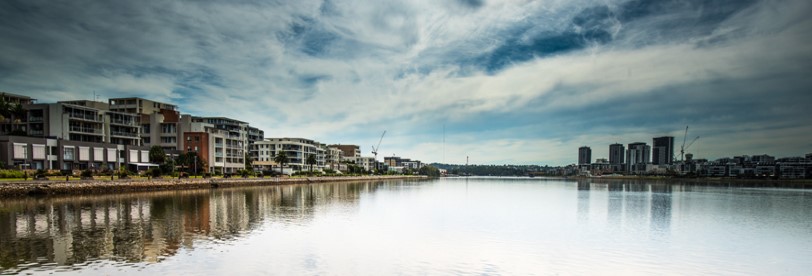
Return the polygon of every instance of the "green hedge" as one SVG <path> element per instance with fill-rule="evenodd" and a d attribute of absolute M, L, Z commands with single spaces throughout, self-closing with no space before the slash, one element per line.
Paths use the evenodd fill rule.
<path fill-rule="evenodd" d="M 19 170 L 0 170 L 0 178 L 24 178 L 24 172 Z"/>

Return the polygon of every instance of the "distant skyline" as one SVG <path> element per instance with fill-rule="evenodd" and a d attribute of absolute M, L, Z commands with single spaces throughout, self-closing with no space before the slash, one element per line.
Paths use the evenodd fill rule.
<path fill-rule="evenodd" d="M 750 0 L 734 1 L 668 0 L 500 1 L 474 0 L 438 1 L 64 1 L 11 1 L 0 2 L 0 91 L 31 96 L 44 102 L 98 98 L 139 97 L 177 104 L 182 112 L 201 116 L 222 116 L 245 121 L 265 131 L 267 137 L 303 137 L 330 144 L 358 144 L 367 157 L 385 129 L 387 133 L 380 146 L 379 159 L 393 154 L 426 162 L 470 164 L 515 164 L 564 165 L 577 163 L 579 146 L 590 146 L 593 159 L 608 158 L 609 144 L 643 142 L 652 145 L 652 137 L 673 136 L 676 152 L 682 143 L 684 127 L 690 125 L 688 139 L 702 136 L 690 149 L 695 158 L 713 159 L 737 155 L 799 156 L 812 152 L 812 92 L 812 2 L 803 0 L 767 1 Z"/>

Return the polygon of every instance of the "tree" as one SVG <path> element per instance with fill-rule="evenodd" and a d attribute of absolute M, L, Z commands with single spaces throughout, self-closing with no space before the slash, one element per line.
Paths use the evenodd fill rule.
<path fill-rule="evenodd" d="M 11 108 L 12 108 L 10 104 L 4 100 L 2 96 L 6 95 L 3 93 L 4 94 L 0 94 L 0 117 L 2 117 L 1 121 L 11 117 Z"/>
<path fill-rule="evenodd" d="M 159 167 L 157 168 L 161 173 L 165 174 L 169 174 L 173 172 L 176 164 L 174 160 L 169 158 L 165 158 L 164 162 L 159 164 Z"/>
<path fill-rule="evenodd" d="M 419 170 L 419 174 L 421 175 L 425 175 L 431 177 L 439 177 L 440 175 L 439 169 L 430 165 L 428 165 L 421 167 Z"/>
<path fill-rule="evenodd" d="M 190 151 L 180 155 L 176 158 L 175 163 L 178 165 L 183 167 L 187 173 L 195 173 L 200 171 L 207 167 L 206 161 L 201 158 L 197 152 Z"/>
<path fill-rule="evenodd" d="M 289 160 L 285 152 L 284 151 L 280 151 L 274 158 L 274 161 L 280 165 L 280 173 L 283 173 L 283 168 L 284 166 Z"/>
<path fill-rule="evenodd" d="M 149 159 L 151 163 L 156 164 L 162 164 L 165 162 L 166 156 L 164 150 L 160 146 L 156 145 L 155 145 L 150 148 L 149 155 Z"/>
<path fill-rule="evenodd" d="M 17 104 L 13 106 L 10 108 L 10 112 L 12 116 L 14 121 L 18 120 L 22 120 L 25 116 L 27 112 L 26 111 L 19 102 Z"/>
<path fill-rule="evenodd" d="M 245 153 L 244 158 L 244 164 L 245 170 L 249 171 L 253 171 L 252 160 L 251 156 L 247 153 Z"/>
<path fill-rule="evenodd" d="M 200 157 L 198 152 L 188 152 L 184 154 L 187 161 L 189 171 L 196 174 L 198 172 L 206 168 L 207 164 L 204 159 Z"/>
<path fill-rule="evenodd" d="M 310 171 L 311 173 L 313 169 L 313 165 L 317 164 L 317 160 L 315 154 L 311 154 L 307 157 L 306 162 L 310 167 Z"/>

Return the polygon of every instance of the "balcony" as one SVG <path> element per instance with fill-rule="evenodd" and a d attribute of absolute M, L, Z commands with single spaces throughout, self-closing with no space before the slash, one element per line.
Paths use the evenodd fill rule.
<path fill-rule="evenodd" d="M 129 137 L 134 138 L 139 138 L 138 133 L 131 132 L 115 131 L 111 131 L 111 136 Z"/>
<path fill-rule="evenodd" d="M 92 134 L 103 135 L 103 133 L 102 129 L 74 126 L 70 126 L 69 131 L 73 132 L 77 132 L 87 134 Z"/>
<path fill-rule="evenodd" d="M 131 126 L 136 127 L 140 125 L 134 121 L 130 120 L 116 120 L 114 119 L 109 122 L 112 124 L 114 124 L 126 126 Z"/>
<path fill-rule="evenodd" d="M 69 113 L 66 114 L 68 114 L 70 118 L 83 120 L 95 122 L 101 122 L 101 121 L 97 115 L 93 114 L 86 114 L 80 113 L 73 112 Z"/>

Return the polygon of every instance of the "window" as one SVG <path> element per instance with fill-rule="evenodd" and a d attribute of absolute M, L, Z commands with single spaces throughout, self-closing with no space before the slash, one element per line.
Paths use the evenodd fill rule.
<path fill-rule="evenodd" d="M 199 142 L 200 141 L 200 137 L 199 136 L 195 136 L 194 139 L 195 142 Z"/>
<path fill-rule="evenodd" d="M 74 160 L 75 158 L 75 148 L 71 147 L 64 147 L 63 150 L 63 159 L 66 160 Z"/>
<path fill-rule="evenodd" d="M 87 147 L 79 147 L 79 160 L 82 161 L 89 161 L 89 148 Z"/>
<path fill-rule="evenodd" d="M 21 143 L 14 143 L 14 159 L 26 159 L 28 155 L 28 148 L 27 144 Z"/>
<path fill-rule="evenodd" d="M 33 159 L 41 159 L 39 160 L 45 159 L 45 152 L 46 146 L 44 145 L 34 145 L 32 146 L 33 152 Z"/>
<path fill-rule="evenodd" d="M 129 162 L 133 163 L 137 163 L 138 161 L 138 150 L 129 150 Z"/>
<path fill-rule="evenodd" d="M 94 148 L 93 159 L 95 161 L 104 161 L 104 149 L 102 148 Z"/>
<path fill-rule="evenodd" d="M 161 133 L 176 133 L 176 128 L 175 124 L 161 124 Z"/>
<path fill-rule="evenodd" d="M 150 124 L 143 124 L 142 127 L 142 133 L 149 134 L 150 132 Z"/>
<path fill-rule="evenodd" d="M 149 157 L 149 151 L 147 150 L 142 150 L 140 151 L 141 155 L 141 162 L 150 162 Z"/>
<path fill-rule="evenodd" d="M 107 149 L 107 161 L 112 162 L 117 162 L 116 149 Z"/>

